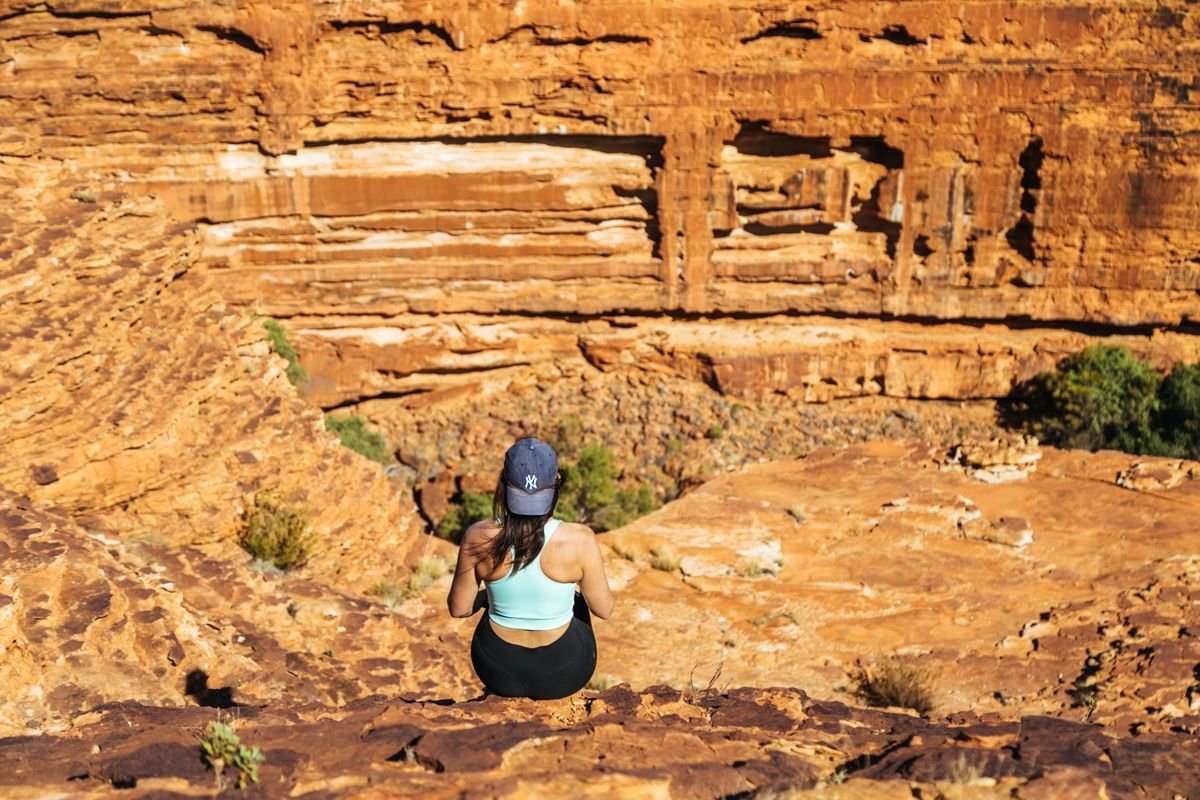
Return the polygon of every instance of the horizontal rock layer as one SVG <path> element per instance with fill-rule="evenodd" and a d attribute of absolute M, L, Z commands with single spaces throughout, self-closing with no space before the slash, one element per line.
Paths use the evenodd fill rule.
<path fill-rule="evenodd" d="M 515 384 L 549 383 L 573 375 L 635 371 L 700 381 L 727 396 L 749 400 L 785 399 L 805 403 L 875 395 L 914 399 L 994 399 L 1006 396 L 1015 385 L 1051 368 L 1063 357 L 1098 341 L 1087 332 L 1042 325 L 1019 329 L 999 324 L 971 325 L 775 316 L 751 319 L 657 319 L 616 315 L 588 320 L 494 314 L 461 314 L 433 317 L 413 313 L 389 318 L 305 315 L 291 319 L 292 339 L 312 379 L 303 389 L 310 400 L 326 407 L 378 397 L 395 399 L 412 410 L 464 396 L 496 394 Z M 1179 332 L 1127 333 L 1103 337 L 1103 344 L 1126 346 L 1164 372 L 1176 361 L 1200 362 L 1200 339 Z"/>
<path fill-rule="evenodd" d="M 387 3 L 177 4 L 140 0 L 109 7 L 92 3 L 17 4 L 0 34 L 0 153 L 47 153 L 159 195 L 180 217 L 205 222 L 204 247 L 227 297 L 270 313 L 586 313 L 679 310 L 718 313 L 840 313 L 950 319 L 1084 320 L 1116 325 L 1180 323 L 1200 312 L 1200 237 L 1192 223 L 1200 204 L 1199 12 L 1193 3 L 822 2 L 624 3 L 592 7 L 536 2 L 490 8 L 444 0 L 407 12 Z"/>

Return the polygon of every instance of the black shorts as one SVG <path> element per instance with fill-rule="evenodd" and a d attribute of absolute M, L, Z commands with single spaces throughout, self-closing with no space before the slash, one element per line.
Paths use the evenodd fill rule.
<path fill-rule="evenodd" d="M 581 595 L 577 594 L 571 623 L 560 638 L 545 646 L 529 648 L 503 641 L 495 632 L 485 611 L 475 630 L 471 647 L 472 665 L 479 679 L 492 694 L 508 697 L 525 697 L 535 699 L 556 699 L 568 696 L 582 689 L 593 675 L 596 664 L 596 645 L 587 606 Z"/>

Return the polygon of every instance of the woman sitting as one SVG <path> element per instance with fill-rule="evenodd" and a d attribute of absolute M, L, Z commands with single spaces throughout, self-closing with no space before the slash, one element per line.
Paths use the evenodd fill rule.
<path fill-rule="evenodd" d="M 587 526 L 553 519 L 560 481 L 555 451 L 543 441 L 526 437 L 506 452 L 504 467 L 493 497 L 493 520 L 478 521 L 466 531 L 461 542 L 456 570 L 447 600 L 452 617 L 467 618 L 481 608 L 487 608 L 475 630 L 470 651 L 474 670 L 488 691 L 501 696 L 552 699 L 567 697 L 585 686 L 596 666 L 596 647 L 589 612 L 607 620 L 615 606 L 594 532 Z"/>

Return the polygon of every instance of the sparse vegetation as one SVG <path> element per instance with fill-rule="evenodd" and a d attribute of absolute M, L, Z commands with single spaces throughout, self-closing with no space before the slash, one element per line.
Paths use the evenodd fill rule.
<path fill-rule="evenodd" d="M 467 528 L 479 520 L 492 518 L 493 510 L 491 496 L 479 492 L 465 491 L 458 494 L 452 499 L 446 513 L 436 526 L 436 533 L 440 538 L 459 543 Z"/>
<path fill-rule="evenodd" d="M 453 564 L 443 559 L 426 557 L 421 560 L 408 578 L 401 586 L 387 580 L 379 580 L 367 589 L 367 595 L 379 599 L 382 604 L 393 610 L 405 601 L 419 594 L 432 583 L 445 575 L 453 568 Z"/>
<path fill-rule="evenodd" d="M 218 720 L 209 723 L 200 740 L 201 756 L 205 763 L 214 771 L 217 789 L 223 788 L 225 775 L 228 770 L 236 771 L 236 788 L 242 789 L 249 783 L 258 783 L 258 766 L 265 762 L 265 756 L 258 747 L 248 747 L 242 744 L 237 734 L 230 725 Z"/>
<path fill-rule="evenodd" d="M 325 415 L 325 429 L 338 435 L 342 445 L 373 461 L 385 465 L 391 464 L 393 460 L 392 453 L 384 436 L 376 431 L 369 430 L 365 419 L 357 415 L 339 416 Z"/>
<path fill-rule="evenodd" d="M 925 665 L 897 659 L 889 659 L 871 668 L 862 668 L 855 677 L 858 695 L 870 705 L 880 707 L 899 707 L 912 709 L 923 716 L 933 710 L 933 676 L 931 670 Z"/>
<path fill-rule="evenodd" d="M 1200 459 L 1200 365 L 1178 363 L 1164 379 L 1146 362 L 1135 357 L 1124 347 L 1096 346 L 1066 358 L 1054 372 L 1045 372 L 1013 391 L 1005 417 L 1008 425 L 1023 428 L 1045 442 L 1056 446 L 1091 449 L 1110 448 L 1135 453 Z"/>
<path fill-rule="evenodd" d="M 252 503 L 244 512 L 242 529 L 239 534 L 239 545 L 256 559 L 274 565 L 277 569 L 288 570 L 303 566 L 311 557 L 317 541 L 310 525 L 310 513 L 302 506 L 285 503 L 275 492 L 265 491 L 257 494 Z"/>
<path fill-rule="evenodd" d="M 268 319 L 263 323 L 268 335 L 268 340 L 273 351 L 288 362 L 288 366 L 285 373 L 289 381 L 294 385 L 308 383 L 309 375 L 306 369 L 300 364 L 297 352 L 287 339 L 285 330 L 276 320 Z"/>
<path fill-rule="evenodd" d="M 682 693 L 682 700 L 690 704 L 705 707 L 713 694 L 718 692 L 716 685 L 723 669 L 723 657 L 702 690 L 698 689 L 694 681 L 696 671 L 700 665 L 694 666 L 689 677 L 689 688 Z"/>
<path fill-rule="evenodd" d="M 564 520 L 588 524 L 600 531 L 612 530 L 648 513 L 657 506 L 651 487 L 641 484 L 636 491 L 620 488 L 617 481 L 621 470 L 616 466 L 614 453 L 603 445 L 584 445 L 574 465 L 566 463 L 560 451 L 560 470 L 563 475 L 556 515 Z"/>
<path fill-rule="evenodd" d="M 720 438 L 724 435 L 725 431 L 721 425 L 713 424 L 708 429 L 706 432 L 706 437 L 711 440 L 715 440 Z"/>
<path fill-rule="evenodd" d="M 652 568 L 663 571 L 670 572 L 674 572 L 680 570 L 681 559 L 670 547 L 663 545 L 652 547 L 650 553 L 650 564 Z"/>
<path fill-rule="evenodd" d="M 637 553 L 631 548 L 618 541 L 614 541 L 610 545 L 615 553 L 626 561 L 637 563 Z"/>
<path fill-rule="evenodd" d="M 770 570 L 764 567 L 758 562 L 751 559 L 742 559 L 734 569 L 735 574 L 745 578 L 756 578 L 766 574 L 771 574 Z"/>

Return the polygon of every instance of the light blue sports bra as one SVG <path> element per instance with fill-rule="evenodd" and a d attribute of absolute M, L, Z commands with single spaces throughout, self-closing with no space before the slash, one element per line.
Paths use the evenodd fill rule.
<path fill-rule="evenodd" d="M 514 574 L 512 570 L 502 578 L 486 583 L 489 605 L 488 616 L 497 624 L 506 628 L 522 630 L 550 630 L 567 623 L 573 616 L 575 584 L 558 582 L 546 576 L 540 567 L 540 558 L 560 523 L 559 519 L 552 519 L 543 527 L 544 544 L 537 556 L 525 567 Z"/>

